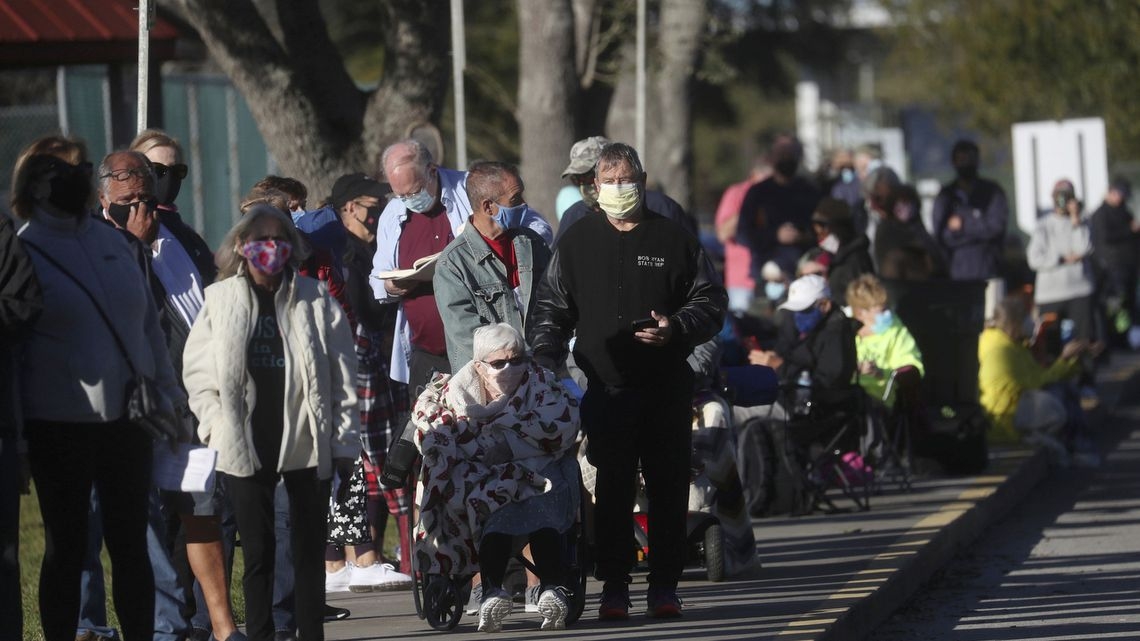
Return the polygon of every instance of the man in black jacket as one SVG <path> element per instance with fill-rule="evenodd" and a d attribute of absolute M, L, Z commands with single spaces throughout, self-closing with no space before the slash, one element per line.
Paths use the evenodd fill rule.
<path fill-rule="evenodd" d="M 1117 309 L 1127 314 L 1129 320 L 1136 322 L 1136 298 L 1138 259 L 1137 243 L 1140 238 L 1140 223 L 1135 221 L 1127 203 L 1132 191 L 1129 180 L 1119 177 L 1113 180 L 1102 204 L 1092 215 L 1090 223 L 1094 259 L 1103 277 L 1103 292 L 1106 298 L 1113 297 Z M 1117 332 L 1126 330 L 1127 325 L 1122 323 Z"/>
<path fill-rule="evenodd" d="M 691 433 L 690 418 L 693 375 L 685 360 L 695 346 L 714 336 L 722 325 L 727 301 L 724 288 L 714 280 L 712 268 L 697 239 L 644 205 L 646 176 L 636 150 L 620 142 L 603 147 L 597 165 L 598 202 L 605 216 L 586 216 L 569 229 L 559 244 L 536 296 L 535 308 L 528 323 L 529 341 L 539 362 L 551 368 L 564 360 L 570 333 L 576 333 L 575 360 L 585 373 L 589 384 L 581 408 L 582 426 L 589 440 L 587 458 L 597 468 L 596 507 L 597 577 L 604 582 L 599 619 L 628 618 L 630 573 L 634 560 L 630 520 L 639 462 L 648 498 L 650 560 L 648 616 L 662 618 L 679 616 L 682 608 L 675 589 L 684 564 Z"/>
<path fill-rule="evenodd" d="M 777 343 L 773 351 L 756 350 L 750 356 L 750 363 L 776 368 L 783 383 L 797 383 L 806 371 L 811 381 L 812 404 L 836 406 L 851 401 L 859 389 L 853 380 L 857 365 L 854 321 L 846 317 L 838 305 L 833 302 L 827 281 L 818 275 L 806 275 L 790 284 L 788 299 L 781 305 Z"/>
<path fill-rule="evenodd" d="M 22 638 L 21 580 L 18 559 L 20 491 L 27 481 L 22 477 L 17 445 L 19 438 L 18 392 L 14 366 L 16 357 L 15 347 L 32 326 L 42 310 L 41 290 L 31 262 L 21 246 L 11 220 L 0 212 L 0 629 L 14 638 Z"/>

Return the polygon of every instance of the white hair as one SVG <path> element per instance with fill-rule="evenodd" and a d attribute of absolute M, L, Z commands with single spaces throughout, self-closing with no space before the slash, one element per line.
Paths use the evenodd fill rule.
<path fill-rule="evenodd" d="M 410 138 L 392 144 L 383 150 L 381 157 L 381 171 L 387 179 L 389 174 L 401 165 L 410 163 L 414 165 L 418 174 L 422 176 L 433 159 L 431 153 L 423 143 L 418 140 Z"/>
<path fill-rule="evenodd" d="M 506 350 L 513 353 L 522 354 L 526 352 L 526 346 L 523 337 L 514 327 L 506 323 L 496 323 L 483 326 L 473 330 L 473 360 L 482 360 L 490 353 L 500 350 Z"/>

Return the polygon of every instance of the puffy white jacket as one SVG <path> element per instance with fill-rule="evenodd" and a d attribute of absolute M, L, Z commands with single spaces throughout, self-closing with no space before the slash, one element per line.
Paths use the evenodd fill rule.
<path fill-rule="evenodd" d="M 285 421 L 280 458 L 275 464 L 278 472 L 317 467 L 320 479 L 332 476 L 332 458 L 355 458 L 361 449 L 355 389 L 356 356 L 347 318 L 324 284 L 308 277 L 289 273 L 275 295 L 275 305 L 285 353 Z M 198 433 L 203 443 L 218 452 L 217 470 L 234 476 L 249 477 L 262 467 L 253 447 L 251 417 L 257 393 L 247 367 L 247 354 L 257 315 L 256 297 L 247 278 L 239 274 L 206 287 L 204 306 L 190 333 L 185 346 L 183 377 L 191 409 L 199 420 Z"/>

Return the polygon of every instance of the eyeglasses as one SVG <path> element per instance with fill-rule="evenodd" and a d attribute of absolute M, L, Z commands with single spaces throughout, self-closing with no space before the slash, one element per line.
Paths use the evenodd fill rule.
<path fill-rule="evenodd" d="M 182 180 L 187 176 L 188 168 L 186 164 L 180 163 L 171 166 L 167 166 L 161 163 L 153 163 L 155 176 L 160 179 L 164 177 L 168 172 L 173 174 L 177 179 Z"/>
<path fill-rule="evenodd" d="M 145 180 L 152 173 L 145 167 L 134 167 L 130 168 L 125 168 L 114 170 L 100 176 L 100 179 L 110 178 L 118 182 L 126 181 L 133 177 Z"/>
<path fill-rule="evenodd" d="M 530 357 L 526 355 L 521 355 L 506 359 L 497 359 L 490 361 L 481 361 L 494 370 L 501 370 L 507 367 L 508 365 L 512 366 L 529 363 Z"/>

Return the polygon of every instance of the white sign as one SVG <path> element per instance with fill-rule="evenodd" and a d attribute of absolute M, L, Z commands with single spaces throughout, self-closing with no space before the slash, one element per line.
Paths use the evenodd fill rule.
<path fill-rule="evenodd" d="M 1085 205 L 1086 213 L 1096 208 L 1107 192 L 1109 182 L 1104 121 L 1100 117 L 1059 121 L 1049 121 L 1013 124 L 1012 129 L 1015 188 L 1018 226 L 1025 232 L 1032 232 L 1041 213 L 1052 211 L 1052 188 L 1056 181 L 1066 178 L 1073 183 L 1077 196 Z"/>

